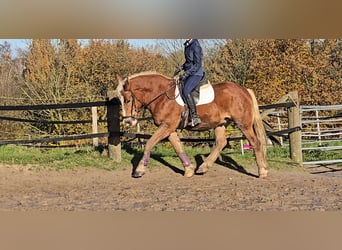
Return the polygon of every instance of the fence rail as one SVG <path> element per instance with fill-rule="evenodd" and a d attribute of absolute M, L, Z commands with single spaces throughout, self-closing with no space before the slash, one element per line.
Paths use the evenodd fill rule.
<path fill-rule="evenodd" d="M 0 140 L 0 145 L 11 144 L 20 144 L 55 143 L 63 141 L 89 139 L 93 139 L 93 143 L 101 137 L 108 137 L 108 147 L 109 155 L 113 160 L 121 161 L 121 153 L 120 138 L 123 137 L 134 139 L 147 139 L 152 136 L 148 134 L 132 133 L 125 132 L 120 130 L 120 107 L 118 108 L 120 104 L 115 91 L 108 91 L 107 95 L 108 97 L 106 101 L 79 103 L 53 104 L 35 105 L 0 106 L 0 111 L 13 111 L 34 110 L 57 109 L 67 109 L 92 108 L 92 120 L 55 121 L 41 120 L 37 121 L 28 119 L 5 116 L 0 116 L 0 120 L 31 123 L 58 124 L 83 124 L 92 123 L 93 129 L 93 134 L 73 135 L 61 136 L 49 138 L 22 139 L 12 140 Z M 296 105 L 292 102 L 278 102 L 280 103 L 259 106 L 260 110 L 267 114 L 270 109 L 274 110 L 280 108 L 284 108 L 288 109 Z M 299 126 L 291 128 L 281 129 L 277 131 L 267 131 L 267 136 L 275 136 L 288 137 L 289 134 L 300 130 Z M 92 107 L 105 106 L 107 107 L 107 120 L 97 120 L 97 114 Z M 215 142 L 215 138 L 180 138 L 180 140 L 184 142 L 205 143 Z M 97 122 L 107 122 L 108 132 L 104 133 L 99 133 L 93 128 L 97 126 Z M 245 136 L 235 136 L 227 139 L 228 142 L 233 141 L 244 140 Z M 140 121 L 152 119 L 148 117 L 139 118 Z"/>
<path fill-rule="evenodd" d="M 62 141 L 78 140 L 87 139 L 97 138 L 104 137 L 108 137 L 108 133 L 97 133 L 95 134 L 73 135 L 56 137 L 30 139 L 8 140 L 0 140 L 0 145 L 4 145 L 13 144 L 17 145 L 24 144 L 43 143 L 56 143 Z"/>
<path fill-rule="evenodd" d="M 342 134 L 342 112 L 337 112 L 342 109 L 342 105 L 326 106 L 300 106 L 300 110 L 301 120 L 299 125 L 294 126 L 290 126 L 288 121 L 289 117 L 289 111 L 299 106 L 294 102 L 280 102 L 280 103 L 258 106 L 262 112 L 262 117 L 270 116 L 275 122 L 268 127 L 274 127 L 278 130 L 267 130 L 267 136 L 279 136 L 282 140 L 283 138 L 291 140 L 290 135 L 299 131 L 303 142 L 300 147 L 300 151 L 311 150 L 341 150 L 341 146 L 324 146 L 317 147 L 313 146 L 305 147 L 306 142 L 303 139 L 310 137 L 322 142 L 324 142 L 323 138 L 328 138 L 335 137 L 335 141 L 340 139 Z M 114 94 L 107 100 L 103 101 L 80 103 L 52 104 L 38 105 L 0 106 L 0 111 L 40 110 L 49 109 L 70 109 L 87 108 L 103 106 L 107 107 L 107 120 L 102 120 L 94 119 L 62 121 L 54 121 L 42 120 L 38 121 L 21 118 L 5 116 L 0 116 L 0 120 L 12 121 L 14 122 L 64 124 L 92 124 L 101 122 L 106 123 L 107 121 L 108 132 L 101 133 L 95 132 L 91 134 L 73 135 L 61 136 L 49 138 L 23 139 L 11 140 L 0 140 L 0 145 L 13 144 L 53 143 L 74 140 L 91 139 L 104 137 L 108 137 L 108 146 L 111 143 L 117 144 L 121 137 L 133 139 L 148 139 L 152 135 L 146 134 L 125 132 L 120 130 L 120 118 L 118 105 L 120 105 Z M 201 142 L 206 143 L 215 141 L 215 138 L 180 138 L 184 142 Z M 319 116 L 318 112 L 324 112 L 328 110 L 334 110 L 337 114 Z M 229 141 L 240 140 L 244 140 L 245 136 L 236 136 L 226 139 Z M 319 161 L 320 163 L 333 162 L 342 162 L 336 159 L 327 161 Z M 317 160 L 310 162 L 304 162 L 304 164 L 316 164 Z M 324 127 L 323 124 L 327 125 L 327 123 L 336 127 Z M 144 116 L 139 121 L 151 119 Z M 306 115 L 311 113 L 315 113 L 315 117 Z M 311 128 L 319 128 L 319 132 Z M 309 126 L 312 130 L 307 130 Z"/>
<path fill-rule="evenodd" d="M 91 108 L 96 108 L 100 106 L 106 106 L 111 103 L 107 100 L 104 101 L 90 102 L 66 103 L 60 104 L 52 104 L 30 105 L 16 105 L 0 106 L 0 111 L 20 111 L 43 110 L 70 109 Z M 13 144 L 26 144 L 49 143 L 55 143 L 63 141 L 68 141 L 89 139 L 93 139 L 93 143 L 102 137 L 108 137 L 108 133 L 98 133 L 93 127 L 93 134 L 72 135 L 68 135 L 55 137 L 42 138 L 28 139 L 4 140 L 0 140 L 0 145 Z M 107 120 L 98 120 L 96 115 L 96 120 L 94 123 L 94 118 L 92 115 L 92 119 L 86 120 L 64 120 L 60 121 L 42 120 L 36 120 L 5 116 L 0 116 L 0 120 L 18 122 L 22 123 L 41 124 L 57 124 L 61 125 L 84 124 L 92 124 L 96 123 L 107 122 Z"/>
<path fill-rule="evenodd" d="M 14 111 L 33 110 L 56 109 L 73 109 L 91 107 L 106 106 L 108 103 L 108 101 L 100 101 L 96 102 L 87 102 L 75 103 L 55 104 L 33 105 L 21 105 L 13 106 L 15 105 L 4 106 L 0 106 L 0 110 L 7 111 Z"/>
<path fill-rule="evenodd" d="M 75 140 L 90 139 L 95 138 L 108 137 L 110 132 L 103 132 L 105 133 L 88 134 L 78 135 L 62 136 L 45 138 L 29 139 L 0 140 L 0 145 L 6 145 L 11 144 L 18 145 L 23 144 L 46 143 L 54 143 L 62 141 Z M 112 133 L 112 135 L 115 135 L 133 139 L 148 139 L 152 136 L 149 134 L 134 133 L 124 132 L 118 133 Z M 180 138 L 181 141 L 186 142 L 201 142 L 205 143 L 210 142 L 215 142 L 215 138 Z M 278 135 L 276 136 L 285 135 L 285 136 L 289 133 L 300 130 L 297 126 L 296 128 L 288 129 L 280 131 L 271 132 L 267 132 L 267 136 Z M 247 139 L 243 136 L 239 136 L 237 137 L 231 137 L 227 138 L 227 142 L 234 141 L 242 140 L 243 139 Z M 167 142 L 167 139 L 162 140 Z"/>
<path fill-rule="evenodd" d="M 3 116 L 0 116 L 0 120 L 14 121 L 18 122 L 29 123 L 39 123 L 44 124 L 42 123 L 49 124 L 81 124 L 92 123 L 92 121 L 91 119 L 87 120 L 78 120 L 60 121 L 41 120 L 34 120 L 19 118 Z M 106 122 L 106 120 L 98 120 L 98 122 Z"/>
<path fill-rule="evenodd" d="M 342 139 L 342 105 L 309 106 L 302 105 L 300 109 L 301 118 L 302 136 L 303 145 L 302 146 L 302 151 L 330 151 L 339 152 L 342 150 L 342 146 L 338 145 L 323 145 L 332 142 L 340 142 Z M 303 164 L 333 164 L 342 162 L 342 152 L 340 159 L 323 159 L 316 161 L 303 161 Z M 312 146 L 306 147 L 305 144 L 313 144 Z M 321 113 L 325 113 L 322 116 Z M 316 143 L 312 143 L 313 140 Z"/>
<path fill-rule="evenodd" d="M 0 106 L 0 111 L 12 111 L 35 110 L 58 109 L 72 109 L 106 106 L 111 102 L 107 101 L 90 102 L 75 103 L 57 104 L 31 105 L 20 105 L 16 106 L 12 105 L 8 106 Z M 28 139 L 16 140 L 0 140 L 0 145 L 11 144 L 45 143 L 51 142 L 52 143 L 71 140 L 89 139 L 99 137 L 109 137 L 109 132 L 106 133 L 101 133 L 78 135 L 62 136 L 47 138 Z M 94 120 L 84 120 L 62 121 L 36 120 L 5 116 L 0 116 L 0 120 L 4 120 L 17 122 L 30 123 L 62 124 L 84 124 L 88 123 L 91 124 Z M 265 110 L 269 109 L 293 107 L 295 103 L 275 103 L 277 104 L 263 105 L 259 106 L 260 110 Z M 268 136 L 285 136 L 289 133 L 299 130 L 301 128 L 297 127 L 296 128 L 286 129 L 270 132 L 271 131 L 266 132 Z M 151 137 L 151 135 L 145 134 L 122 132 L 118 135 L 130 138 L 147 139 Z M 212 142 L 216 140 L 213 138 L 181 138 L 182 141 L 187 142 Z M 239 137 L 232 137 L 228 139 L 230 141 L 246 139 L 243 135 Z M 138 120 L 140 121 L 147 120 L 151 120 L 151 117 L 143 117 Z M 107 120 L 97 120 L 97 122 L 107 122 Z M 110 134 L 115 134 L 115 132 Z"/>

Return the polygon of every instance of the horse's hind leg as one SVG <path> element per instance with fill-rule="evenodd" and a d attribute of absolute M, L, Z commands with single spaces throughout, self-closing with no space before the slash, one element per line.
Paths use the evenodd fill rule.
<path fill-rule="evenodd" d="M 197 173 L 202 174 L 206 173 L 216 160 L 218 157 L 223 148 L 226 146 L 227 142 L 227 140 L 225 134 L 225 126 L 221 125 L 223 126 L 216 127 L 215 130 L 215 147 L 210 154 L 200 166 L 197 171 Z"/>
<path fill-rule="evenodd" d="M 259 178 L 263 178 L 267 177 L 267 172 L 268 174 L 267 168 L 266 157 L 266 153 L 260 140 L 256 135 L 254 131 L 252 126 L 251 126 L 247 128 L 240 127 L 240 128 L 242 132 L 246 137 L 250 144 L 253 148 L 255 156 L 256 161 L 258 166 L 258 170 Z"/>
<path fill-rule="evenodd" d="M 169 126 L 165 124 L 161 124 L 155 132 L 147 142 L 145 146 L 144 155 L 142 159 L 140 161 L 137 167 L 134 171 L 132 175 L 132 176 L 136 178 L 141 177 L 145 174 L 147 165 L 148 165 L 150 157 L 150 153 L 152 149 L 158 142 L 167 137 L 170 133 L 171 132 Z"/>
<path fill-rule="evenodd" d="M 190 177 L 194 175 L 194 172 L 195 168 L 191 163 L 183 149 L 180 139 L 176 132 L 172 132 L 168 138 L 182 162 L 184 167 L 184 176 L 186 177 Z"/>

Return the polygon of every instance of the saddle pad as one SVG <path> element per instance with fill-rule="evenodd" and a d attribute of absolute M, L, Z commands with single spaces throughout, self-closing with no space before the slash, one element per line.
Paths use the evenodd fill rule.
<path fill-rule="evenodd" d="M 208 83 L 201 85 L 200 88 L 199 100 L 196 106 L 209 103 L 213 101 L 215 96 L 214 94 L 214 90 L 211 84 L 208 81 Z M 176 100 L 179 105 L 184 106 L 184 103 L 179 93 L 178 85 L 177 84 L 175 91 L 175 96 L 177 96 Z"/>

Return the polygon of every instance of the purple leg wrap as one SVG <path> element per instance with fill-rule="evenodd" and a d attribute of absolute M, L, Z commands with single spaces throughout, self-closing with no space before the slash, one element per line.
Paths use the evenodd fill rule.
<path fill-rule="evenodd" d="M 148 153 L 144 154 L 143 160 L 144 164 L 144 166 L 147 166 L 149 162 L 150 156 L 150 152 L 146 152 Z"/>
<path fill-rule="evenodd" d="M 182 161 L 184 166 L 189 166 L 191 163 L 186 154 L 184 152 L 179 155 L 179 156 Z"/>

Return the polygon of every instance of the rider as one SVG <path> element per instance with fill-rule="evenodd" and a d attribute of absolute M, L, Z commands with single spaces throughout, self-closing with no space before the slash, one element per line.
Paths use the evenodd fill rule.
<path fill-rule="evenodd" d="M 201 45 L 197 39 L 187 39 L 184 44 L 184 49 L 185 63 L 177 68 L 174 75 L 177 75 L 181 70 L 185 70 L 181 80 L 184 82 L 183 95 L 185 99 L 187 105 L 190 110 L 191 124 L 192 127 L 197 126 L 201 121 L 197 114 L 196 105 L 192 93 L 199 84 L 204 75 L 204 72 L 202 68 L 202 57 L 203 55 Z"/>

